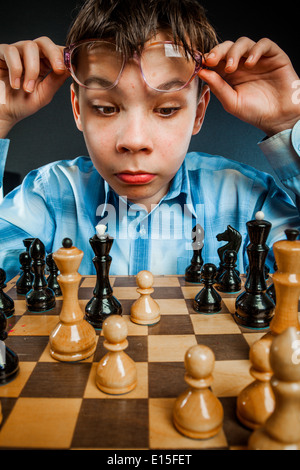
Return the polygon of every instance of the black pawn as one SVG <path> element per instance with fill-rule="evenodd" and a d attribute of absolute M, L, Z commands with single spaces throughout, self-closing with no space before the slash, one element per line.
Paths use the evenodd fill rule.
<path fill-rule="evenodd" d="M 16 289 L 18 294 L 24 295 L 31 290 L 34 276 L 31 270 L 31 258 L 29 254 L 30 253 L 26 251 L 22 253 L 21 253 L 19 257 L 19 259 L 21 266 L 21 270 L 22 272 L 16 284 Z"/>
<path fill-rule="evenodd" d="M 47 255 L 46 260 L 47 268 L 48 266 L 49 275 L 47 279 L 48 287 L 52 289 L 54 292 L 56 296 L 61 296 L 62 292 L 59 284 L 57 279 L 58 273 L 59 271 L 51 253 Z"/>
<path fill-rule="evenodd" d="M 217 313 L 221 311 L 221 297 L 218 293 L 213 287 L 215 280 L 217 269 L 215 265 L 210 263 L 208 263 L 203 266 L 201 273 L 201 276 L 204 287 L 196 296 L 193 303 L 194 310 L 199 313 L 210 314 Z"/>
<path fill-rule="evenodd" d="M 110 266 L 112 259 L 109 253 L 111 249 L 114 239 L 107 234 L 100 237 L 100 238 L 96 235 L 89 239 L 90 244 L 95 254 L 93 261 L 96 271 L 96 285 L 93 292 L 93 296 L 87 304 L 85 310 L 85 319 L 96 329 L 102 329 L 103 321 L 110 315 L 122 315 L 122 307 L 120 303 L 113 295 L 113 290 L 110 284 L 109 275 Z"/>
<path fill-rule="evenodd" d="M 295 229 L 287 229 L 286 228 L 285 233 L 287 240 L 292 241 L 298 240 L 297 239 L 299 235 L 299 230 Z"/>
<path fill-rule="evenodd" d="M 0 385 L 4 385 L 14 379 L 17 374 L 19 370 L 19 360 L 17 354 L 7 347 L 4 342 L 7 337 L 6 327 L 7 325 L 7 321 L 6 317 L 2 311 L 0 311 Z"/>
<path fill-rule="evenodd" d="M 32 243 L 34 240 L 34 238 L 27 238 L 23 240 L 23 243 L 29 256 L 30 256 L 30 247 Z M 32 265 L 31 268 L 32 273 L 34 272 L 33 269 Z"/>
<path fill-rule="evenodd" d="M 237 253 L 233 250 L 226 250 L 223 256 L 223 269 L 224 269 L 223 273 L 217 282 L 216 287 L 217 290 L 224 293 L 238 293 L 241 289 L 241 280 L 239 275 L 236 269 Z"/>
<path fill-rule="evenodd" d="M 7 318 L 11 317 L 13 314 L 15 310 L 14 302 L 3 290 L 6 286 L 5 282 L 6 280 L 6 275 L 5 271 L 1 268 L 0 269 L 0 313 L 4 315 Z"/>
<path fill-rule="evenodd" d="M 30 255 L 32 259 L 32 266 L 34 273 L 34 280 L 32 285 L 32 289 L 26 294 L 26 299 L 27 309 L 32 312 L 44 312 L 50 310 L 54 308 L 56 303 L 55 300 L 55 295 L 52 289 L 49 288 L 44 274 L 45 268 L 45 248 L 43 243 L 38 239 L 34 239 L 30 247 Z"/>
<path fill-rule="evenodd" d="M 271 298 L 267 293 L 267 288 L 265 272 L 265 262 L 269 249 L 266 243 L 272 224 L 259 218 L 254 220 L 247 222 L 247 227 L 250 243 L 247 248 L 247 252 L 249 261 L 249 269 L 244 291 L 237 297 L 235 306 L 236 310 L 234 316 L 237 323 L 242 326 L 253 329 L 257 329 L 268 328 L 272 319 L 275 308 L 275 304 Z"/>
<path fill-rule="evenodd" d="M 204 231 L 200 224 L 197 224 L 192 231 L 192 240 L 193 256 L 191 260 L 191 264 L 186 268 L 185 273 L 185 281 L 193 283 L 201 283 L 201 270 L 203 266 L 202 251 L 204 244 Z"/>

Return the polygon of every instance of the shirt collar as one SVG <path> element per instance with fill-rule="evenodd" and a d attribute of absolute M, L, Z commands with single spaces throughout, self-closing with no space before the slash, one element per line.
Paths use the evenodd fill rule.
<path fill-rule="evenodd" d="M 185 160 L 184 161 L 171 182 L 170 188 L 166 196 L 162 200 L 162 201 L 166 200 L 170 200 L 178 198 L 181 199 L 181 203 L 186 204 L 187 209 L 196 217 L 196 213 L 192 199 L 191 195 L 191 191 L 190 180 L 189 180 L 187 168 Z"/>
<path fill-rule="evenodd" d="M 194 217 L 197 217 L 191 195 L 191 188 L 187 170 L 186 163 L 185 160 L 172 180 L 168 193 L 164 196 L 160 202 L 160 205 L 164 201 L 170 201 L 179 198 L 181 203 L 186 204 L 186 207 L 191 213 Z M 102 218 L 104 215 L 109 201 L 116 201 L 117 196 L 118 197 L 114 191 L 104 179 L 104 185 L 105 199 L 101 216 Z M 119 198 L 123 201 L 122 197 Z M 126 202 L 124 199 L 124 203 Z"/>

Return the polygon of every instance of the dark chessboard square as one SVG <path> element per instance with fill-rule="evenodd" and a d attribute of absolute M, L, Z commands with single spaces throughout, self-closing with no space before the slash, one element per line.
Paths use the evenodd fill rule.
<path fill-rule="evenodd" d="M 154 291 L 151 295 L 152 298 L 157 299 L 183 299 L 184 297 L 182 291 L 180 287 L 170 287 L 166 286 L 164 287 L 154 287 Z"/>
<path fill-rule="evenodd" d="M 29 362 L 27 361 L 37 362 L 45 349 L 50 339 L 46 336 L 9 336 L 6 341 L 6 345 L 10 347 L 12 350 L 18 354 L 19 360 L 21 362 Z"/>
<path fill-rule="evenodd" d="M 14 327 L 20 319 L 22 315 L 18 315 L 14 314 L 12 316 L 7 319 L 7 325 L 6 330 L 8 334 L 9 334 L 12 329 L 12 332 Z"/>
<path fill-rule="evenodd" d="M 135 287 L 137 288 L 136 276 L 125 276 L 127 277 L 119 276 L 121 277 L 116 277 L 114 283 L 113 282 L 113 287 Z"/>
<path fill-rule="evenodd" d="M 130 315 L 131 306 L 133 305 L 134 301 L 134 299 L 122 299 L 120 300 L 118 299 L 120 302 L 122 306 L 122 315 Z"/>
<path fill-rule="evenodd" d="M 160 321 L 156 324 L 148 327 L 148 335 L 185 335 L 194 334 L 194 331 L 190 316 L 188 315 L 161 315 Z"/>
<path fill-rule="evenodd" d="M 115 398 L 113 399 L 83 399 L 81 408 L 74 433 L 71 448 L 79 448 L 146 448 L 149 446 L 148 427 L 148 399 L 139 399 Z"/>
<path fill-rule="evenodd" d="M 79 291 L 78 292 L 78 296 L 79 300 L 86 300 L 86 304 L 93 296 L 93 292 L 94 288 L 92 287 L 80 287 Z"/>
<path fill-rule="evenodd" d="M 238 420 L 236 416 L 236 397 L 220 397 L 219 399 L 223 406 L 224 412 L 224 416 L 223 429 L 226 436 L 229 447 L 242 447 L 247 448 L 248 441 L 250 437 L 252 431 L 243 426 Z"/>
<path fill-rule="evenodd" d="M 148 362 L 148 342 L 146 336 L 127 336 L 128 346 L 126 350 L 125 348 L 125 353 L 129 355 L 135 362 Z M 99 362 L 102 357 L 108 352 L 105 348 L 103 344 L 105 339 L 104 336 L 99 336 L 97 347 L 95 352 L 93 362 Z"/>
<path fill-rule="evenodd" d="M 164 362 L 158 362 L 154 363 L 150 362 L 148 366 L 149 394 L 149 398 L 172 398 L 176 397 L 186 389 L 187 385 L 184 380 L 185 368 L 183 363 L 172 362 L 168 363 Z"/>
<path fill-rule="evenodd" d="M 17 398 L 5 397 L 1 397 L 1 404 L 3 420 L 2 421 L 0 424 L 0 431 L 4 423 L 7 418 L 12 410 L 17 400 Z"/>
<path fill-rule="evenodd" d="M 234 360 L 249 360 L 249 346 L 243 335 L 237 334 L 216 334 L 214 335 L 196 335 L 196 339 L 198 344 L 202 344 L 208 346 L 214 351 L 215 357 L 217 361 Z"/>
<path fill-rule="evenodd" d="M 15 285 L 15 283 L 12 287 L 4 291 L 8 296 L 14 300 L 24 300 L 26 296 L 18 294 L 17 293 Z"/>
<path fill-rule="evenodd" d="M 37 364 L 22 391 L 20 396 L 25 397 L 38 397 L 61 398 L 81 398 L 84 392 L 90 371 L 91 363 L 74 363 L 46 362 Z"/>

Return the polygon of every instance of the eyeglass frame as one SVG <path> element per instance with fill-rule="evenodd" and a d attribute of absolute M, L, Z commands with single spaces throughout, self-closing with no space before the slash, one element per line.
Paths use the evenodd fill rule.
<path fill-rule="evenodd" d="M 146 84 L 152 89 L 156 91 L 161 92 L 167 93 L 169 92 L 180 91 L 188 86 L 197 75 L 201 68 L 203 68 L 203 54 L 198 51 L 193 51 L 193 56 L 191 56 L 195 63 L 195 69 L 192 75 L 188 81 L 181 87 L 175 90 L 163 90 L 155 88 L 149 85 L 145 77 L 141 64 L 141 58 L 137 51 L 135 51 L 132 56 L 132 58 L 138 61 L 142 77 Z M 71 60 L 71 55 L 75 48 L 83 44 L 91 42 L 100 42 L 108 44 L 115 44 L 98 38 L 95 39 L 84 39 L 71 44 L 65 47 L 63 51 L 64 57 L 64 62 L 66 67 L 70 73 L 72 77 L 78 85 L 86 89 L 101 90 L 100 88 L 93 88 L 85 85 L 80 82 L 76 77 L 72 69 Z M 107 88 L 103 88 L 103 90 L 110 90 L 117 86 L 118 84 L 126 64 L 126 59 L 123 53 L 123 62 L 118 76 L 113 84 Z M 162 44 L 168 44 L 172 45 L 177 46 L 173 41 L 158 41 L 150 44 L 143 49 L 144 50 L 152 46 Z"/>

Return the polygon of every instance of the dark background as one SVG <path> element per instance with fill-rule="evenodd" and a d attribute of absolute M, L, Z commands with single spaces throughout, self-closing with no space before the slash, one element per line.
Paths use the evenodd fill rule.
<path fill-rule="evenodd" d="M 64 159 L 72 159 L 80 155 L 87 155 L 83 136 L 76 128 L 72 113 L 69 87 L 71 82 L 68 80 L 55 96 L 51 104 L 34 115 L 17 124 L 7 137 L 11 140 L 6 166 L 5 192 L 22 179 L 29 171 L 49 162 Z M 244 1 L 218 2 L 203 0 L 202 4 L 206 8 L 208 17 L 215 28 L 221 41 L 229 39 L 234 41 L 241 36 L 247 36 L 254 40 L 258 40 L 263 37 L 268 37 L 278 44 L 290 57 L 296 70 L 300 75 L 299 32 L 299 10 L 296 2 L 287 1 L 283 2 Z M 26 39 L 34 39 L 40 36 L 48 36 L 55 42 L 63 46 L 70 23 L 76 15 L 76 8 L 81 4 L 80 0 L 53 0 L 46 2 L 33 0 L 29 2 L 11 2 L 0 0 L 0 43 L 11 43 Z M 237 119 L 225 112 L 219 102 L 212 96 L 204 125 L 200 133 L 192 139 L 190 150 L 200 151 L 223 156 L 252 165 L 275 176 L 272 169 L 256 144 L 265 136 L 261 131 Z M 10 173 L 16 173 L 15 180 Z"/>

